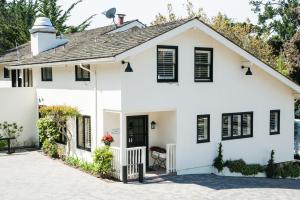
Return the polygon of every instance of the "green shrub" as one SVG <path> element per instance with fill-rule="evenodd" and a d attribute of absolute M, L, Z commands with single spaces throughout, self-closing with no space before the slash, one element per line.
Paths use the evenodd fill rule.
<path fill-rule="evenodd" d="M 0 149 L 3 149 L 5 146 L 6 148 L 7 142 L 3 141 L 0 141 Z"/>
<path fill-rule="evenodd" d="M 76 157 L 72 157 L 70 156 L 66 158 L 65 161 L 67 164 L 71 166 L 76 167 L 76 168 L 80 166 L 80 159 Z"/>
<path fill-rule="evenodd" d="M 213 165 L 218 171 L 219 172 L 223 171 L 224 167 L 223 155 L 222 151 L 223 153 L 222 147 L 222 143 L 220 143 L 218 149 L 218 154 L 216 158 L 214 159 L 213 164 Z"/>
<path fill-rule="evenodd" d="M 80 161 L 79 166 L 79 168 L 86 172 L 90 173 L 94 173 L 95 169 L 95 167 L 94 163 L 90 163 L 86 161 Z"/>
<path fill-rule="evenodd" d="M 238 160 L 231 161 L 231 160 L 225 162 L 225 166 L 229 168 L 230 172 L 235 172 L 240 173 L 246 176 L 255 175 L 259 173 L 259 172 L 263 172 L 263 167 L 261 165 L 257 164 L 246 164 L 244 160 L 240 159 Z"/>
<path fill-rule="evenodd" d="M 112 169 L 112 163 L 113 155 L 111 151 L 110 150 L 109 146 L 105 146 L 101 148 L 95 150 L 93 154 L 94 166 L 95 173 L 99 174 L 101 177 L 105 178 L 110 177 L 113 170 Z"/>
<path fill-rule="evenodd" d="M 270 160 L 268 162 L 267 166 L 265 170 L 266 176 L 269 178 L 277 178 L 280 176 L 280 172 L 281 173 L 279 168 L 277 168 L 279 167 L 275 165 L 274 159 L 274 155 L 275 153 L 273 149 L 271 152 Z"/>
<path fill-rule="evenodd" d="M 300 176 L 300 165 L 296 163 L 289 162 L 289 163 L 282 164 L 279 168 L 280 168 L 280 173 L 281 171 L 280 176 L 283 178 L 290 177 L 295 178 Z"/>
<path fill-rule="evenodd" d="M 58 147 L 56 143 L 54 142 L 50 142 L 49 140 L 45 140 L 43 143 L 42 148 L 43 152 L 49 156 L 53 158 L 58 158 Z"/>
<path fill-rule="evenodd" d="M 44 117 L 46 118 L 40 118 L 37 123 L 38 130 L 39 134 L 40 142 L 43 144 L 45 140 L 49 140 L 51 142 L 55 142 L 55 140 L 57 140 L 59 136 L 59 131 L 55 122 L 55 121 L 48 117 Z"/>

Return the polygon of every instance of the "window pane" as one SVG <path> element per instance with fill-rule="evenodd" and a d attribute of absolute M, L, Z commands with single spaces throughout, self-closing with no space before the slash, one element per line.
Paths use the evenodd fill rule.
<path fill-rule="evenodd" d="M 231 135 L 231 115 L 225 115 L 227 116 L 223 116 L 222 119 L 222 136 L 223 138 L 230 137 Z"/>
<path fill-rule="evenodd" d="M 83 119 L 82 117 L 78 117 L 77 126 L 77 136 L 78 146 L 84 148 L 84 132 Z"/>
<path fill-rule="evenodd" d="M 209 117 L 207 116 L 198 116 L 197 119 L 197 141 L 207 141 L 209 138 Z"/>
<path fill-rule="evenodd" d="M 6 68 L 4 66 L 4 78 L 10 78 L 10 71 Z"/>
<path fill-rule="evenodd" d="M 157 60 L 158 66 L 158 79 L 171 80 L 175 79 L 176 78 L 175 75 L 176 57 L 176 49 L 158 48 L 158 62 Z"/>
<path fill-rule="evenodd" d="M 82 68 L 78 65 L 75 66 L 76 80 L 79 81 L 89 81 L 90 79 L 90 72 Z M 90 69 L 90 65 L 83 65 L 83 67 L 89 70 Z"/>
<path fill-rule="evenodd" d="M 241 115 L 233 115 L 232 117 L 233 129 L 232 136 L 241 136 Z"/>
<path fill-rule="evenodd" d="M 251 114 L 243 114 L 243 123 L 242 121 L 243 125 L 242 123 L 243 131 L 243 135 L 251 135 Z"/>
<path fill-rule="evenodd" d="M 210 78 L 210 74 L 211 74 L 210 70 L 211 62 L 211 51 L 203 50 L 195 50 L 195 80 L 209 80 Z"/>
<path fill-rule="evenodd" d="M 85 117 L 84 119 L 85 133 L 85 148 L 86 148 L 90 149 L 91 147 L 91 124 L 90 119 L 89 117 Z"/>
<path fill-rule="evenodd" d="M 42 81 L 52 81 L 52 68 L 50 67 L 44 67 L 46 68 L 42 68 Z"/>
<path fill-rule="evenodd" d="M 270 133 L 279 133 L 279 111 L 271 111 L 270 114 Z"/>

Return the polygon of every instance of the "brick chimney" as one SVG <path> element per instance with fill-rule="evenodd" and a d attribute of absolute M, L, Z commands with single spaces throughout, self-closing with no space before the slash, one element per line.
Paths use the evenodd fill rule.
<path fill-rule="evenodd" d="M 118 16 L 118 24 L 117 22 L 118 26 L 122 26 L 124 23 L 124 19 L 126 15 L 124 14 L 117 14 Z"/>

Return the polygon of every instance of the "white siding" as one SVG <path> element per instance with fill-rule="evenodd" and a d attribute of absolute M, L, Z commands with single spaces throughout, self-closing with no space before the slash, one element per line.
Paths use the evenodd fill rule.
<path fill-rule="evenodd" d="M 280 162 L 293 159 L 293 98 L 291 90 L 255 66 L 251 67 L 254 76 L 245 76 L 245 70 L 240 69 L 244 59 L 197 30 L 191 30 L 175 38 L 159 45 L 175 45 L 179 47 L 179 68 L 178 83 L 157 83 L 156 72 L 156 47 L 149 49 L 139 55 L 129 58 L 134 73 L 123 73 L 122 86 L 122 108 L 124 112 L 154 111 L 176 109 L 177 119 L 177 168 L 179 174 L 183 173 L 210 172 L 210 166 L 216 154 L 218 144 L 221 140 L 221 113 L 250 111 L 254 111 L 254 137 L 252 138 L 223 141 L 225 159 L 234 159 L 243 158 L 246 162 L 266 164 L 272 149 L 276 151 L 276 161 Z M 194 47 L 214 47 L 214 81 L 210 83 L 194 83 Z M 211 114 L 211 142 L 199 144 L 196 143 L 196 114 Z M 281 109 L 281 135 L 269 136 L 269 113 L 270 109 Z"/>

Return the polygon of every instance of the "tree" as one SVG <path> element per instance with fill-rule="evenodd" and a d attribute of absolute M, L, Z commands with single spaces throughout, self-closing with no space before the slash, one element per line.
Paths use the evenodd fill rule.
<path fill-rule="evenodd" d="M 42 16 L 47 17 L 50 19 L 53 25 L 59 33 L 66 33 L 82 31 L 86 29 L 90 24 L 92 19 L 95 15 L 90 16 L 79 25 L 77 26 L 68 26 L 66 23 L 70 16 L 71 16 L 71 12 L 75 7 L 77 5 L 83 1 L 79 0 L 74 3 L 65 11 L 62 10 L 61 6 L 57 4 L 57 0 L 38 0 L 38 16 Z"/>
<path fill-rule="evenodd" d="M 260 33 L 267 33 L 271 35 L 270 42 L 275 50 L 275 53 L 279 54 L 282 47 L 283 43 L 287 42 L 296 32 L 300 26 L 300 7 L 299 0 L 250 0 L 250 3 L 253 7 L 253 11 L 258 14 L 258 23 L 261 28 Z"/>
<path fill-rule="evenodd" d="M 27 1 L 28 0 L 14 0 L 9 3 L 8 4 L 5 0 L 1 0 L 0 5 L 0 53 L 7 49 L 15 47 L 28 41 L 30 37 L 30 35 L 28 31 L 31 27 L 35 19 L 37 5 L 35 1 L 31 0 Z"/>
<path fill-rule="evenodd" d="M 79 111 L 75 108 L 70 106 L 60 105 L 56 105 L 58 106 L 45 106 L 41 107 L 39 111 L 42 117 L 42 118 L 46 118 L 51 119 L 52 122 L 56 125 L 56 129 L 53 131 L 55 134 L 55 130 L 58 130 L 60 134 L 64 135 L 66 137 L 67 141 L 67 152 L 68 156 L 70 154 L 70 150 L 72 137 L 72 133 L 70 129 L 68 128 L 67 123 L 70 119 L 80 115 Z"/>
<path fill-rule="evenodd" d="M 30 34 L 28 30 L 31 28 L 35 20 L 36 16 L 44 16 L 49 18 L 58 32 L 60 34 L 64 34 L 83 31 L 89 26 L 94 15 L 89 17 L 77 26 L 73 26 L 67 25 L 67 21 L 71 15 L 71 11 L 73 10 L 75 6 L 79 4 L 83 0 L 80 0 L 74 3 L 65 11 L 57 4 L 57 0 L 13 0 L 9 2 L 5 0 L 0 0 L 0 53 L 4 51 L 25 43 L 30 40 Z"/>
<path fill-rule="evenodd" d="M 300 84 L 300 29 L 289 41 L 284 44 L 284 51 L 286 58 L 286 60 L 290 76 L 293 80 L 299 84 Z"/>

